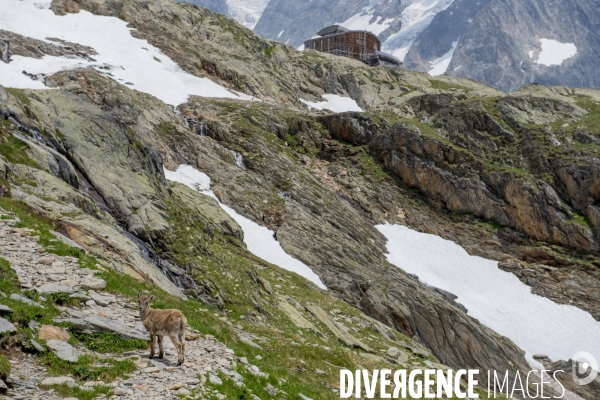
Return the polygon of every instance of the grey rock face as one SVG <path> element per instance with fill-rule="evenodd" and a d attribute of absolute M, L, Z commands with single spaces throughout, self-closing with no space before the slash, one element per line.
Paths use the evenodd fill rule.
<path fill-rule="evenodd" d="M 313 36 L 324 27 L 339 22 L 343 21 L 360 12 L 364 7 L 370 5 L 368 0 L 329 1 L 325 0 L 317 0 L 309 2 L 282 0 L 271 0 L 254 30 L 258 35 L 279 40 L 287 43 L 294 47 L 298 47 L 306 40 Z M 283 29 L 283 35 L 278 36 Z"/>
<path fill-rule="evenodd" d="M 506 91 L 511 91 L 534 81 L 547 85 L 564 85 L 572 87 L 600 87 L 600 77 L 593 71 L 600 60 L 600 56 L 597 51 L 600 45 L 600 11 L 595 1 L 589 0 L 578 1 L 538 0 L 518 1 L 514 0 L 493 0 L 480 10 L 461 38 L 448 70 L 451 75 L 467 77 L 492 85 Z M 549 39 L 564 43 L 573 43 L 577 48 L 577 54 L 560 65 L 546 66 L 535 63 L 541 49 L 540 39 Z"/>
<path fill-rule="evenodd" d="M 432 68 L 430 62 L 446 54 L 452 47 L 454 42 L 459 40 L 469 28 L 477 14 L 487 4 L 492 0 L 464 0 L 460 2 L 455 2 L 449 7 L 435 16 L 430 25 L 421 32 L 413 43 L 408 52 L 404 61 L 406 67 L 412 69 L 423 71 L 427 71 Z M 385 44 L 389 47 L 394 47 L 396 44 L 394 39 Z"/>

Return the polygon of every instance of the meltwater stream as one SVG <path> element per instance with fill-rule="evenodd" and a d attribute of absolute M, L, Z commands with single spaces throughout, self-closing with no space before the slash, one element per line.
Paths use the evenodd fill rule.
<path fill-rule="evenodd" d="M 392 225 L 386 224 L 375 227 L 387 238 L 388 261 L 406 272 L 417 275 L 422 282 L 450 292 L 458 296 L 457 301 L 468 309 L 468 314 L 498 333 L 507 337 L 527 353 L 527 358 L 531 363 L 533 354 L 545 354 L 553 360 L 569 360 L 577 352 L 584 351 L 590 353 L 600 361 L 600 322 L 596 321 L 590 314 L 576 307 L 558 304 L 548 299 L 531 293 L 531 288 L 524 284 L 513 274 L 500 270 L 497 262 L 479 257 L 469 255 L 462 247 L 453 242 L 434 235 L 421 233 L 400 225 Z"/>

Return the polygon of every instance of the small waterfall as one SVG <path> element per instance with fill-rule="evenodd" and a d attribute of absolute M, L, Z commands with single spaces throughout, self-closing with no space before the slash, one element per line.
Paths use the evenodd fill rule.
<path fill-rule="evenodd" d="M 234 158 L 235 162 L 237 166 L 243 169 L 245 169 L 245 166 L 243 160 L 243 156 L 240 154 L 232 150 L 229 150 L 229 151 L 232 155 Z"/>
<path fill-rule="evenodd" d="M 9 115 L 8 116 L 8 120 L 15 125 L 20 132 L 22 132 L 26 133 L 30 136 L 36 141 L 42 144 L 46 145 L 47 143 L 41 134 L 37 129 L 33 128 L 28 128 L 19 122 L 13 117 Z"/>
<path fill-rule="evenodd" d="M 208 132 L 210 133 L 210 137 L 216 140 L 218 136 L 215 132 L 211 130 L 205 120 L 199 121 L 196 117 L 183 116 L 180 111 L 174 108 L 175 113 L 180 116 L 188 128 L 195 133 L 200 136 L 206 137 Z M 233 158 L 236 165 L 242 169 L 246 169 L 244 163 L 243 156 L 235 151 L 226 148 L 217 142 L 216 145 L 226 150 L 230 153 Z"/>
<path fill-rule="evenodd" d="M 9 61 L 9 42 L 5 42 L 5 48 L 2 54 L 2 60 L 6 63 L 10 62 Z"/>

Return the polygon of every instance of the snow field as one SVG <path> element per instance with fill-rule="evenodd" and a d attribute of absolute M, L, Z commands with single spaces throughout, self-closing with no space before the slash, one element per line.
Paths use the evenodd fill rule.
<path fill-rule="evenodd" d="M 574 43 L 562 43 L 555 40 L 542 38 L 540 40 L 541 46 L 541 50 L 537 60 L 534 60 L 535 64 L 549 66 L 562 65 L 564 61 L 575 56 L 578 50 Z M 530 50 L 529 54 L 530 58 L 534 58 L 534 52 Z"/>
<path fill-rule="evenodd" d="M 449 7 L 455 0 L 415 0 L 405 9 L 401 12 L 401 30 L 388 38 L 383 46 L 383 50 L 392 54 L 402 60 L 404 59 L 417 36 L 429 26 L 435 15 Z"/>
<path fill-rule="evenodd" d="M 8 87 L 38 89 L 47 89 L 41 80 L 35 81 L 24 75 L 23 71 L 36 75 L 42 74 L 49 75 L 64 70 L 68 70 L 80 67 L 93 67 L 102 72 L 109 72 L 111 78 L 134 89 L 150 94 L 171 105 L 177 105 L 186 101 L 190 95 L 248 100 L 254 99 L 246 95 L 230 91 L 207 78 L 200 78 L 184 72 L 175 62 L 145 40 L 134 38 L 126 22 L 113 17 L 97 16 L 85 11 L 64 16 L 57 16 L 50 10 L 31 0 L 2 0 L 3 6 L 0 15 L 0 28 L 32 38 L 52 43 L 47 38 L 51 37 L 91 47 L 99 54 L 92 57 L 97 61 L 90 61 L 80 58 L 67 58 L 46 56 L 41 59 L 13 56 L 10 64 L 0 63 L 0 84 Z"/>
<path fill-rule="evenodd" d="M 456 301 L 468 308 L 468 314 L 498 333 L 509 338 L 518 346 L 526 352 L 528 360 L 532 361 L 532 354 L 545 354 L 553 360 L 569 360 L 576 352 L 585 351 L 600 359 L 600 322 L 596 321 L 590 314 L 574 306 L 560 305 L 546 298 L 531 293 L 531 288 L 525 285 L 515 276 L 498 268 L 497 262 L 470 255 L 461 247 L 453 242 L 434 235 L 421 233 L 403 226 L 385 224 L 376 227 L 387 239 L 388 261 L 404 271 L 417 275 L 422 282 L 450 292 L 459 297 Z"/>
<path fill-rule="evenodd" d="M 306 265 L 300 261 L 292 257 L 285 252 L 279 243 L 274 237 L 274 232 L 265 227 L 261 226 L 249 219 L 239 214 L 231 208 L 221 203 L 210 189 L 210 177 L 202 172 L 189 165 L 180 165 L 176 171 L 171 171 L 164 169 L 166 179 L 172 181 L 179 182 L 191 188 L 216 199 L 223 210 L 233 218 L 240 226 L 244 232 L 244 241 L 248 250 L 257 256 L 270 263 L 297 274 L 316 284 L 319 288 L 326 289 L 319 277 Z"/>
<path fill-rule="evenodd" d="M 452 59 L 454 53 L 458 44 L 458 40 L 452 43 L 452 48 L 445 54 L 441 57 L 431 62 L 432 69 L 427 72 L 432 76 L 437 76 L 445 74 L 449 66 Z"/>
<path fill-rule="evenodd" d="M 329 94 L 325 94 L 321 96 L 326 100 L 322 102 L 312 102 L 300 99 L 301 102 L 307 105 L 309 109 L 313 108 L 319 110 L 328 110 L 336 113 L 349 112 L 351 111 L 356 112 L 364 112 L 358 105 L 355 100 L 348 97 L 344 97 L 337 95 Z"/>

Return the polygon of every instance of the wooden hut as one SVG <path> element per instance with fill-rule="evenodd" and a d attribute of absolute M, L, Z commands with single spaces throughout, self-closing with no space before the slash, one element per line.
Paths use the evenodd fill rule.
<path fill-rule="evenodd" d="M 333 25 L 323 29 L 317 33 L 317 37 L 307 40 L 304 44 L 306 49 L 311 49 L 340 56 L 350 57 L 364 62 L 371 66 L 380 65 L 394 65 L 398 66 L 403 63 L 392 55 L 381 52 L 381 40 L 374 34 L 367 31 L 362 31 L 350 30 L 339 25 Z"/>

